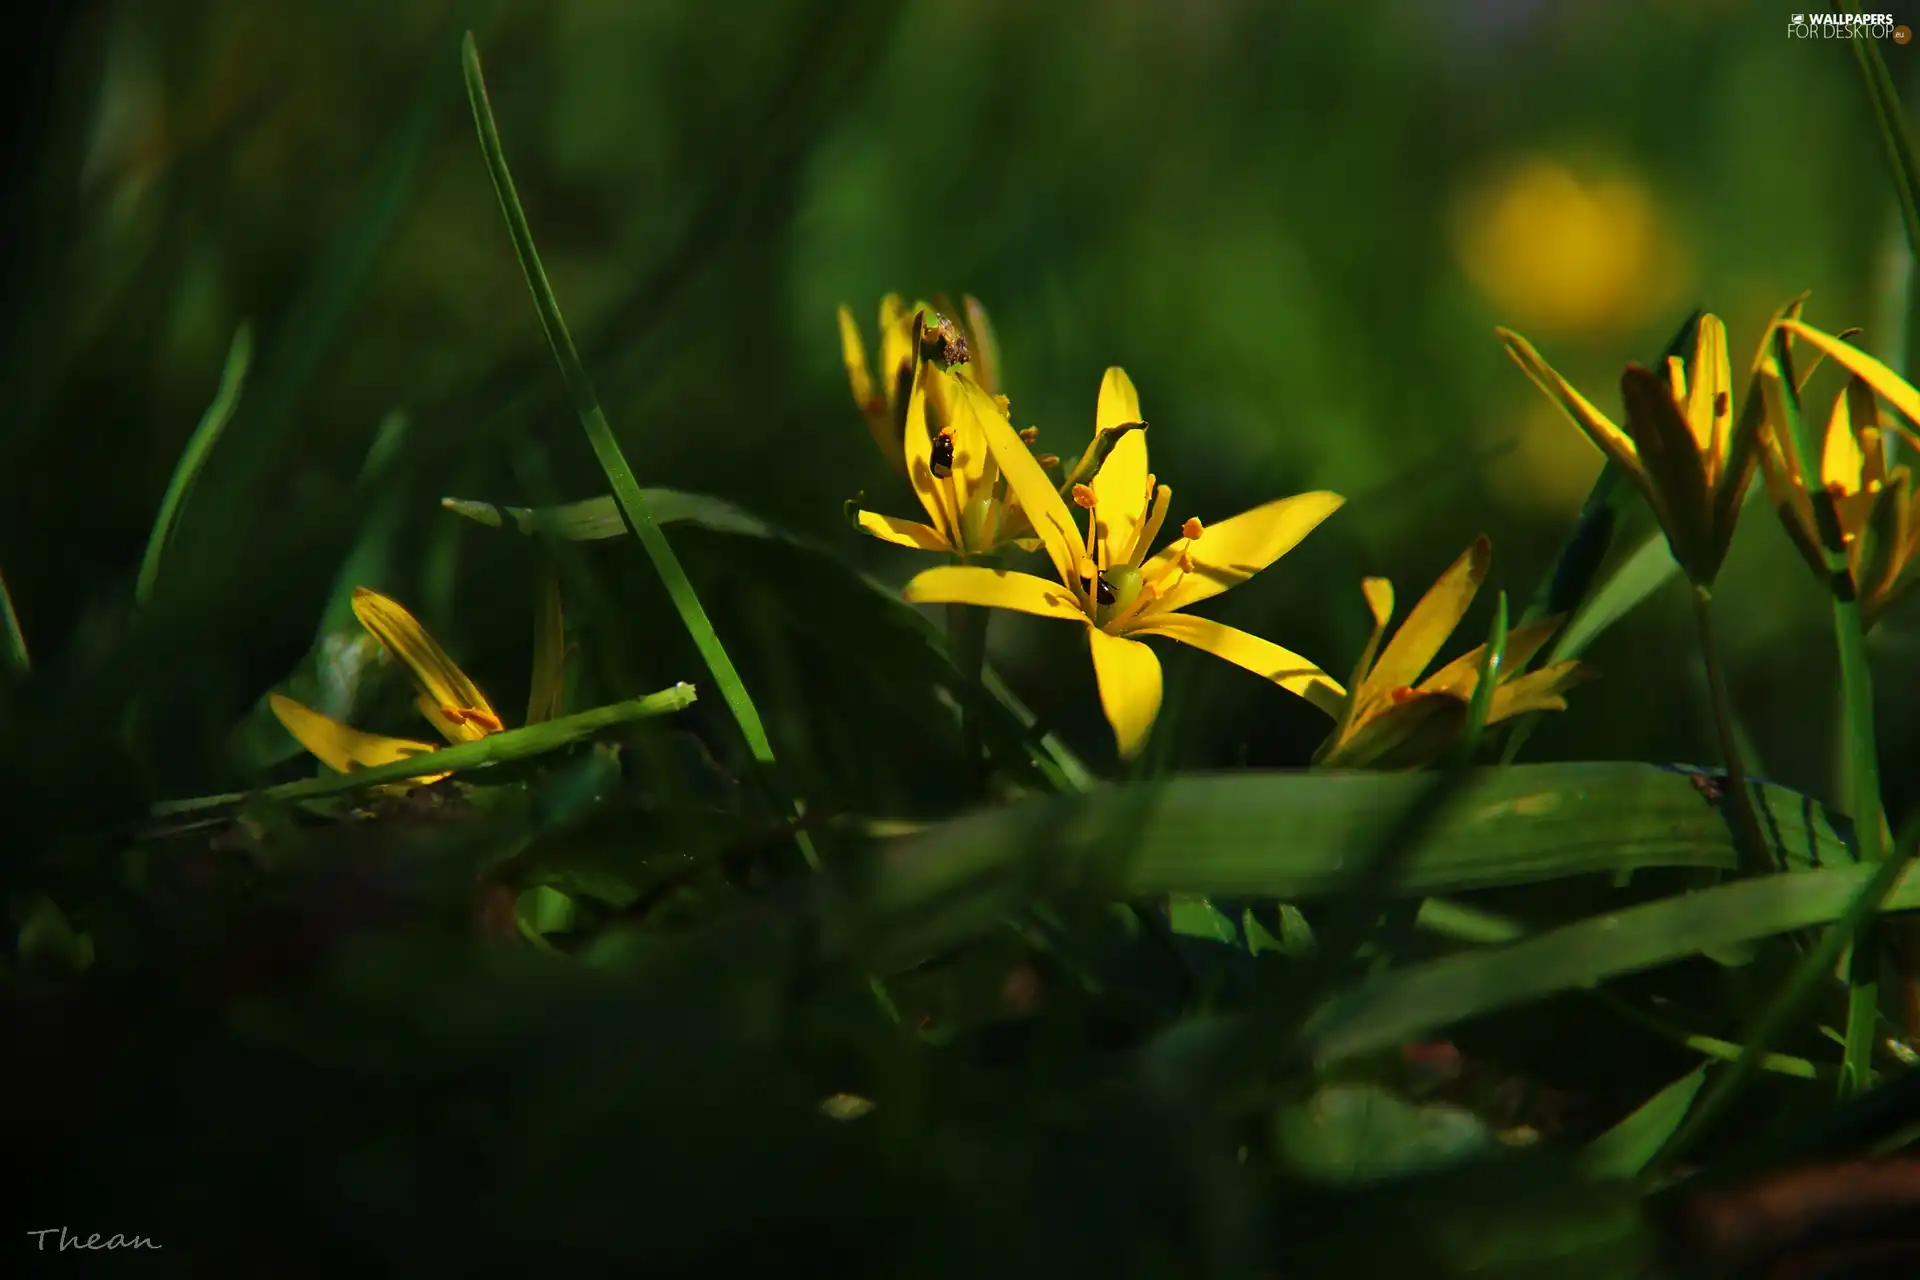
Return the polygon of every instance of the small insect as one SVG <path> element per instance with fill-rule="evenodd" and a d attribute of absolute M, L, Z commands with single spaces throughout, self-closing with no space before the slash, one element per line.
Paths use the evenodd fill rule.
<path fill-rule="evenodd" d="M 943 315 L 935 315 L 936 323 L 922 330 L 922 351 L 925 358 L 938 361 L 946 367 L 970 362 L 970 353 L 965 335 L 953 320 Z"/>
<path fill-rule="evenodd" d="M 1115 604 L 1117 597 L 1114 587 L 1105 573 L 1096 574 L 1095 591 L 1097 603 L 1101 606 L 1110 607 Z"/>
<path fill-rule="evenodd" d="M 930 469 L 934 477 L 944 479 L 951 475 L 955 459 L 954 431 L 949 426 L 933 439 L 930 458 Z"/>
<path fill-rule="evenodd" d="M 1710 804 L 1717 805 L 1723 797 L 1719 781 L 1704 773 L 1689 773 L 1688 777 L 1691 784 Z"/>

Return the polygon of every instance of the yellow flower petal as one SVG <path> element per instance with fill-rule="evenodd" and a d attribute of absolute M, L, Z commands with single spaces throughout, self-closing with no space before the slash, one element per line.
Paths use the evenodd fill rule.
<path fill-rule="evenodd" d="M 1340 734 L 1346 733 L 1361 710 L 1361 694 L 1366 688 L 1368 675 L 1377 657 L 1395 608 L 1395 594 L 1390 580 L 1379 577 L 1369 577 L 1362 580 L 1362 591 L 1373 620 L 1373 628 L 1353 669 L 1351 678 L 1354 694 L 1346 700 L 1346 705 L 1341 717 Z"/>
<path fill-rule="evenodd" d="M 894 470 L 904 473 L 905 467 L 899 431 L 895 428 L 895 416 L 891 406 L 891 386 L 883 390 L 876 387 L 859 331 L 850 310 L 843 306 L 837 311 L 843 358 L 853 396 L 865 419 L 875 444 Z"/>
<path fill-rule="evenodd" d="M 1781 327 L 1812 345 L 1862 380 L 1911 422 L 1920 423 L 1920 392 L 1886 365 L 1851 344 L 1795 319 L 1779 321 Z"/>
<path fill-rule="evenodd" d="M 881 540 L 900 546 L 929 551 L 952 551 L 952 546 L 940 531 L 926 524 L 861 510 L 856 513 L 857 526 L 864 532 Z"/>
<path fill-rule="evenodd" d="M 1863 405 L 1858 404 L 1863 397 L 1847 394 L 1855 385 L 1868 389 L 1864 380 L 1856 378 L 1850 381 L 1848 389 L 1836 398 L 1827 424 L 1821 463 L 1821 481 L 1828 488 L 1843 493 L 1854 493 L 1860 490 L 1866 477 L 1866 460 L 1857 433 L 1875 428 L 1875 408 L 1869 394 Z M 1857 407 L 1865 408 L 1865 416 L 1857 421 L 1853 411 Z"/>
<path fill-rule="evenodd" d="M 1159 660 L 1144 643 L 1089 627 L 1090 649 L 1103 708 L 1115 734 L 1120 757 L 1131 758 L 1144 746 L 1162 702 L 1163 680 Z"/>
<path fill-rule="evenodd" d="M 907 405 L 903 435 L 903 450 L 908 478 L 932 524 L 949 547 L 960 542 L 959 525 L 960 509 L 951 475 L 959 454 L 958 427 L 952 420 L 952 406 L 939 379 L 947 377 L 931 364 L 921 364 L 915 376 Z M 955 429 L 951 455 L 943 454 L 938 461 L 946 476 L 935 474 L 935 443 L 949 426 Z"/>
<path fill-rule="evenodd" d="M 963 298 L 970 355 L 970 368 L 973 380 L 990 395 L 1001 394 L 1000 354 L 996 336 L 985 308 L 977 299 L 969 295 Z"/>
<path fill-rule="evenodd" d="M 1185 643 L 1252 672 L 1307 700 L 1336 720 L 1342 715 L 1345 692 L 1341 685 L 1308 660 L 1272 642 L 1209 619 L 1178 613 L 1149 614 L 1128 627 L 1125 633 L 1132 636 L 1159 636 Z"/>
<path fill-rule="evenodd" d="M 1100 550 L 1100 564 L 1104 568 L 1128 563 L 1149 507 L 1148 480 L 1148 451 L 1144 432 L 1132 431 L 1121 437 L 1115 444 L 1090 484 L 1096 497 L 1097 544 Z"/>
<path fill-rule="evenodd" d="M 1067 507 L 1024 441 L 985 393 L 968 383 L 969 393 L 963 395 L 961 414 L 971 414 L 1004 478 L 1043 545 L 1061 580 L 1078 594 L 1084 541 Z"/>
<path fill-rule="evenodd" d="M 1330 736 L 1315 753 L 1314 764 L 1322 769 L 1354 769 L 1403 770 L 1423 768 L 1441 757 L 1458 739 L 1465 726 L 1468 703 L 1451 695 L 1421 692 L 1394 702 L 1378 703 L 1353 731 L 1343 736 Z"/>
<path fill-rule="evenodd" d="M 1143 576 L 1151 582 L 1174 569 L 1183 548 L 1192 554 L 1195 571 L 1185 574 L 1141 613 L 1146 616 L 1182 609 L 1218 594 L 1252 577 L 1295 547 L 1309 533 L 1344 504 L 1345 499 L 1331 492 L 1319 491 L 1273 501 L 1206 528 L 1201 537 L 1190 542 L 1182 540 L 1157 553 L 1143 568 Z"/>
<path fill-rule="evenodd" d="M 366 733 L 355 729 L 283 695 L 270 694 L 269 708 L 291 735 L 309 752 L 330 768 L 342 773 L 389 764 L 436 750 L 433 744 Z M 412 785 L 424 785 L 450 775 L 438 774 L 417 779 Z"/>
<path fill-rule="evenodd" d="M 1595 669 L 1577 661 L 1569 660 L 1542 668 L 1496 687 L 1488 709 L 1488 723 L 1494 723 L 1528 712 L 1566 709 L 1564 691 L 1596 677 Z"/>
<path fill-rule="evenodd" d="M 1357 700 L 1367 704 L 1391 695 L 1395 690 L 1415 686 L 1440 649 L 1458 627 L 1486 577 L 1490 567 L 1491 544 L 1483 534 L 1444 571 L 1413 608 L 1377 660 Z"/>
<path fill-rule="evenodd" d="M 1715 315 L 1707 314 L 1702 317 L 1697 329 L 1686 403 L 1687 420 L 1699 452 L 1706 462 L 1708 486 L 1716 483 L 1726 460 L 1732 425 L 1731 375 L 1725 327 Z"/>
<path fill-rule="evenodd" d="M 436 724 L 452 743 L 474 741 L 499 728 L 502 723 L 483 694 L 403 605 L 379 593 L 363 587 L 354 591 L 351 604 L 358 620 L 389 652 L 407 666 L 426 699 L 438 707 L 476 713 L 479 719 L 454 721 L 443 715 L 436 717 Z"/>
<path fill-rule="evenodd" d="M 1499 682 L 1503 682 L 1513 672 L 1523 672 L 1526 666 L 1558 629 L 1566 615 L 1555 615 L 1514 629 L 1508 633 Z M 1470 699 L 1477 684 L 1479 670 L 1487 647 L 1483 644 L 1453 660 L 1418 685 L 1422 692 L 1447 692 L 1463 699 Z"/>
<path fill-rule="evenodd" d="M 888 294 L 882 300 L 880 307 L 879 377 L 886 380 L 883 387 L 888 403 L 894 408 L 896 421 L 910 391 L 916 363 L 918 339 L 915 313 L 907 308 L 898 294 Z"/>
<path fill-rule="evenodd" d="M 1640 467 L 1634 444 L 1627 435 L 1561 377 L 1522 336 L 1509 330 L 1498 328 L 1494 331 L 1513 359 L 1537 386 L 1610 458 L 1630 474 L 1640 473 Z"/>
<path fill-rule="evenodd" d="M 1138 395 L 1129 377 L 1122 368 L 1115 366 L 1106 370 L 1099 392 L 1096 416 L 1096 435 L 1106 433 L 1120 426 L 1143 422 Z"/>
<path fill-rule="evenodd" d="M 1634 442 L 1647 483 L 1646 495 L 1670 542 L 1673 553 L 1694 583 L 1711 582 L 1719 566 L 1714 529 L 1716 506 L 1707 479 L 1706 465 L 1693 438 L 1693 430 L 1672 398 L 1671 387 L 1650 370 L 1632 364 L 1622 373 L 1621 386 L 1628 432 Z"/>
<path fill-rule="evenodd" d="M 1008 570 L 993 570 L 977 566 L 950 565 L 928 569 L 915 576 L 901 592 L 904 599 L 912 603 L 952 603 L 1004 609 L 1084 623 L 1089 620 L 1071 593 L 1058 584 L 1029 574 Z"/>

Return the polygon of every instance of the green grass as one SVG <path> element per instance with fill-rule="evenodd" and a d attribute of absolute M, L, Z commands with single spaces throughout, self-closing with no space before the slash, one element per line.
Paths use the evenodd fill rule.
<path fill-rule="evenodd" d="M 1475 690 L 1419 770 L 1312 772 L 1303 709 L 1241 668 L 1177 672 L 1152 768 L 1117 761 L 1078 633 L 1016 670 L 1017 626 L 960 642 L 897 593 L 914 555 L 801 524 L 640 464 L 640 437 L 616 432 L 564 316 L 534 240 L 469 34 L 460 59 L 487 179 L 581 432 L 483 434 L 401 406 L 383 418 L 357 479 L 313 504 L 263 483 L 303 445 L 295 424 L 390 231 L 446 87 L 422 86 L 335 246 L 252 361 L 252 329 L 237 331 L 214 399 L 173 471 L 127 593 L 67 623 L 20 615 L 0 582 L 0 883 L 15 938 L 3 969 L 34 1223 L 151 1234 L 181 1274 L 313 1264 L 349 1271 L 698 1274 L 817 1266 L 864 1276 L 1629 1276 L 1699 1243 L 1673 1230 L 1700 1196 L 1764 1183 L 1813 1153 L 1837 1162 L 1911 1147 L 1916 1107 L 1901 930 L 1920 909 L 1919 819 L 1886 845 L 1873 681 L 1899 688 L 1898 649 L 1869 654 L 1857 607 L 1838 591 L 1829 616 L 1850 791 L 1825 796 L 1794 754 L 1771 781 L 1674 762 L 1582 758 L 1629 680 L 1575 686 L 1564 709 L 1486 728 L 1521 626 L 1568 614 L 1538 663 L 1602 654 L 1677 575 L 1666 541 L 1610 467 L 1569 529 L 1550 531 L 1537 590 L 1502 584 L 1444 657 L 1486 638 Z M 342 610 L 355 585 L 413 584 L 453 656 L 529 706 L 528 724 L 346 775 L 316 769 L 264 708 L 272 691 L 330 703 L 369 733 L 417 723 L 412 690 Z M 1909 140 L 1884 65 L 1861 60 L 1908 230 L 1920 245 Z M 1715 642 L 1706 657 L 1719 725 L 1691 725 L 1697 744 L 1733 741 L 1740 697 Z M 1820 446 L 1788 369 L 1780 424 L 1804 467 Z M 755 298 L 738 302 L 739 363 L 769 378 Z M 1222 768 L 1272 721 L 1286 760 Z M 1714 590 L 1715 621 L 1764 607 L 1729 581 Z M 1742 536 L 1778 537 L 1757 484 Z M 1515 762 L 1554 728 L 1561 757 Z"/>

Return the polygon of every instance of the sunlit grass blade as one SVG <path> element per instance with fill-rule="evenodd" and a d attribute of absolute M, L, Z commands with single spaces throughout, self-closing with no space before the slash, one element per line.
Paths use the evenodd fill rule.
<path fill-rule="evenodd" d="M 147 542 L 135 586 L 135 601 L 144 605 L 150 597 L 158 575 L 161 559 L 196 479 L 218 441 L 236 413 L 251 360 L 252 339 L 250 326 L 242 324 L 234 334 L 215 395 L 196 427 L 174 469 Z"/>
<path fill-rule="evenodd" d="M 30 656 L 24 633 L 3 575 L 0 575 L 0 643 L 4 643 L 4 657 L 8 668 L 18 674 L 26 674 L 31 668 Z"/>
<path fill-rule="evenodd" d="M 475 38 L 469 31 L 462 43 L 462 69 L 483 155 L 544 332 L 577 414 L 622 511 L 650 558 L 758 764 L 775 766 L 774 752 L 761 718 L 675 553 L 660 529 L 602 410 L 539 258 L 530 228 L 516 191 L 488 99 Z M 795 834 L 810 865 L 819 861 L 809 838 L 802 832 Z"/>
<path fill-rule="evenodd" d="M 1684 894 L 1586 919 L 1541 933 L 1509 946 L 1461 953 L 1387 973 L 1323 1007 L 1307 1030 L 1317 1061 L 1328 1063 L 1397 1045 L 1470 1018 L 1684 959 L 1716 946 L 1728 946 L 1838 921 L 1837 934 L 1870 896 L 1889 909 L 1920 908 L 1920 877 L 1886 874 L 1891 863 L 1851 866 L 1809 871 L 1802 875 L 1758 877 Z M 1684 1136 L 1691 1137 L 1715 1117 L 1708 1105 L 1742 1069 L 1737 1062 L 1721 1075 L 1660 1157 L 1667 1161 Z M 1765 1034 L 1750 1038 L 1743 1058 L 1758 1057 Z M 1836 951 L 1824 958 L 1830 970 Z"/>
<path fill-rule="evenodd" d="M 618 502 L 610 494 L 574 502 L 538 508 L 517 507 L 449 497 L 442 499 L 442 508 L 488 527 L 513 529 L 525 535 L 544 535 L 566 541 L 604 540 L 624 536 L 628 530 Z M 714 496 L 659 488 L 646 488 L 639 490 L 656 525 L 688 521 L 716 531 L 763 537 L 779 536 L 770 525 L 738 507 Z"/>
<path fill-rule="evenodd" d="M 1831 586 L 1833 623 L 1840 667 L 1845 721 L 1847 771 L 1853 783 L 1852 806 L 1859 846 L 1869 862 L 1886 857 L 1871 678 L 1856 588 L 1833 494 L 1816 480 L 1822 475 L 1821 441 L 1801 409 L 1788 331 L 1777 328 L 1772 335 L 1773 355 L 1778 364 L 1779 401 L 1800 473 L 1805 478 Z M 1870 929 L 1855 940 L 1841 1088 L 1844 1096 L 1870 1084 L 1872 1046 L 1878 1011 L 1879 934 Z"/>
<path fill-rule="evenodd" d="M 535 725 L 491 734 L 472 742 L 433 751 L 385 765 L 334 776 L 299 781 L 249 792 L 231 793 L 159 803 L 152 808 L 153 817 L 164 817 L 238 804 L 256 795 L 279 800 L 316 799 L 431 774 L 460 772 L 541 755 L 601 731 L 627 723 L 667 715 L 693 705 L 697 695 L 694 686 L 682 682 L 666 690 Z"/>
<path fill-rule="evenodd" d="M 920 955 L 988 928 L 1034 895 L 1077 892 L 1112 901 L 1173 895 L 1296 902 L 1323 901 L 1341 891 L 1357 858 L 1378 838 L 1384 815 L 1402 813 L 1432 780 L 1421 773 L 1242 772 L 1186 776 L 1019 803 L 939 824 L 891 847 L 869 888 L 868 911 L 916 915 L 920 926 L 908 949 Z M 1393 893 L 1418 897 L 1655 867 L 1735 867 L 1738 849 L 1725 816 L 1686 772 L 1641 764 L 1541 764 L 1478 769 L 1397 873 Z M 1778 866 L 1795 871 L 1856 862 L 1846 821 L 1804 796 L 1764 782 L 1753 786 Z"/>

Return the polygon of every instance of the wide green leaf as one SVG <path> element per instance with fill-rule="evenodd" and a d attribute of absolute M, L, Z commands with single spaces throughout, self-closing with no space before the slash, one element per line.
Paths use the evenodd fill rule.
<path fill-rule="evenodd" d="M 1121 899 L 1175 894 L 1301 902 L 1327 898 L 1348 888 L 1354 865 L 1433 780 L 1422 774 L 1249 772 L 1183 776 L 1037 800 L 973 814 L 905 838 L 885 851 L 869 884 L 869 908 L 916 917 L 915 952 L 979 932 L 1036 892 L 1082 893 Z M 1393 885 L 1373 889 L 1414 897 L 1656 867 L 1735 867 L 1735 845 L 1714 783 L 1698 772 L 1639 763 L 1529 764 L 1476 770 L 1401 867 Z M 1769 831 L 1776 866 L 1795 869 L 1851 863 L 1854 857 L 1848 820 L 1806 797 L 1772 784 L 1753 784 L 1754 801 Z"/>

